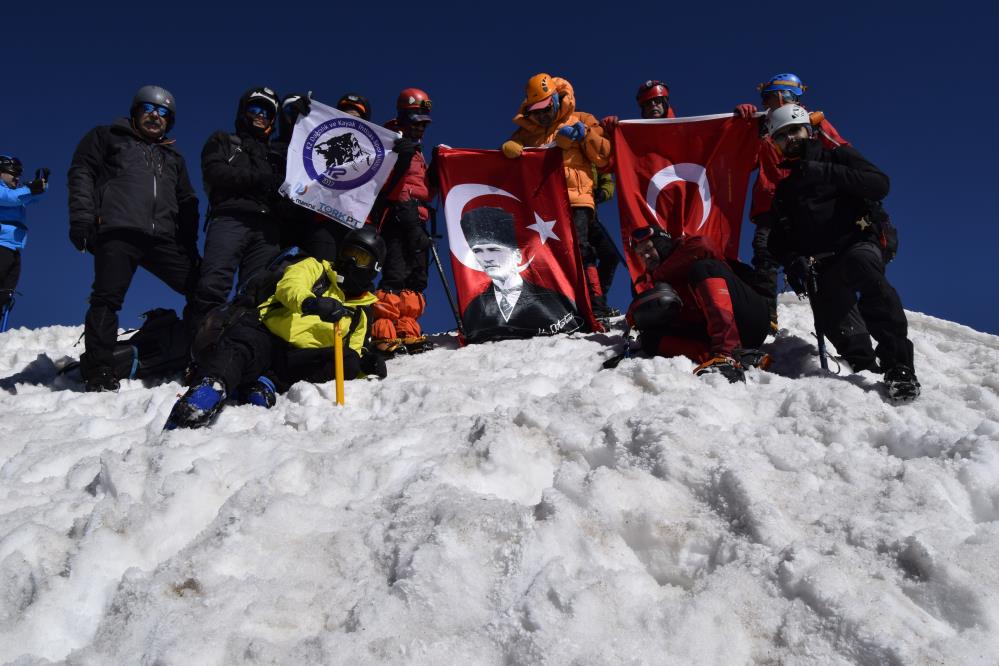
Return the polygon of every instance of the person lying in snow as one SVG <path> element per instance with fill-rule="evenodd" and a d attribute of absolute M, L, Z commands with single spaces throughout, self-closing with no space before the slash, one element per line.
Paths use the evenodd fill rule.
<path fill-rule="evenodd" d="M 631 239 L 632 247 L 644 264 L 646 272 L 635 284 L 637 295 L 628 312 L 628 322 L 641 332 L 640 341 L 644 352 L 651 355 L 674 356 L 684 355 L 699 364 L 694 370 L 695 374 L 721 373 L 731 382 L 744 381 L 744 367 L 749 366 L 766 368 L 770 361 L 769 356 L 755 349 L 764 341 L 769 329 L 769 300 L 765 291 L 751 282 L 754 271 L 736 260 L 727 260 L 709 237 L 686 236 L 676 239 L 660 228 L 648 226 L 635 229 Z"/>
<path fill-rule="evenodd" d="M 369 225 L 347 235 L 335 256 L 309 257 L 287 266 L 273 294 L 257 307 L 230 321 L 216 341 L 195 350 L 195 376 L 191 387 L 176 403 L 167 421 L 166 430 L 181 427 L 193 428 L 209 425 L 223 408 L 227 397 L 235 395 L 239 401 L 269 408 L 275 404 L 276 395 L 298 381 L 325 382 L 334 378 L 334 324 L 339 323 L 345 341 L 343 357 L 345 379 L 354 379 L 363 373 L 386 377 L 385 362 L 379 355 L 369 352 L 368 309 L 377 300 L 370 290 L 385 258 L 385 243 Z"/>

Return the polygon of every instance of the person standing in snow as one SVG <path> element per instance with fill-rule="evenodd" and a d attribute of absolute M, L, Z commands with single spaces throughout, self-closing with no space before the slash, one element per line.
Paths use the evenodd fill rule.
<path fill-rule="evenodd" d="M 111 368 L 118 327 L 118 314 L 137 267 L 142 266 L 186 298 L 185 320 L 191 321 L 191 298 L 198 279 L 198 200 L 189 179 L 185 161 L 167 135 L 176 121 L 175 97 L 163 87 L 148 85 L 139 89 L 133 98 L 129 117 L 116 120 L 112 125 L 96 127 L 84 136 L 74 154 L 68 176 L 70 239 L 77 251 L 93 253 L 95 276 L 84 326 L 85 353 L 81 357 L 81 370 L 88 391 L 118 390 L 119 381 Z"/>
<path fill-rule="evenodd" d="M 596 254 L 598 277 L 605 300 L 611 288 L 614 276 L 621 259 L 619 251 L 599 218 L 595 207 L 592 223 L 589 227 L 588 236 Z M 609 173 L 600 173 L 594 166 L 593 170 L 594 184 L 594 199 L 596 207 L 614 197 L 615 183 L 613 175 Z M 608 305 L 607 316 L 612 317 L 622 314 L 617 309 Z"/>
<path fill-rule="evenodd" d="M 241 281 L 262 270 L 279 254 L 281 225 L 274 209 L 277 191 L 284 179 L 284 160 L 271 153 L 269 141 L 277 119 L 279 99 L 271 88 L 257 87 L 246 91 L 238 101 L 234 133 L 216 132 L 207 140 L 202 152 L 202 170 L 205 188 L 209 201 L 209 208 L 204 255 L 194 299 L 199 317 L 228 300 L 237 268 Z"/>
<path fill-rule="evenodd" d="M 771 213 L 772 201 L 778 184 L 789 174 L 778 166 L 784 160 L 768 136 L 765 119 L 761 119 L 760 126 L 761 145 L 758 160 L 758 173 L 752 191 L 749 217 L 755 228 L 752 244 L 753 252 L 752 264 L 759 274 L 761 283 L 766 285 L 774 297 L 771 311 L 772 331 L 777 332 L 776 296 L 778 284 L 777 279 L 777 264 L 767 248 L 767 239 L 774 222 Z M 798 104 L 807 87 L 798 76 L 792 73 L 780 73 L 757 86 L 764 111 L 771 111 L 787 104 Z M 810 119 L 816 138 L 820 139 L 825 147 L 829 149 L 848 144 L 819 110 L 810 114 Z M 734 114 L 748 120 L 753 120 L 758 108 L 749 102 L 735 106 Z"/>
<path fill-rule="evenodd" d="M 397 117 L 385 123 L 385 127 L 402 133 L 402 138 L 396 142 L 393 148 L 400 156 L 371 212 L 370 219 L 385 240 L 387 248 L 385 267 L 376 295 L 379 301 L 374 310 L 375 320 L 372 330 L 375 347 L 390 354 L 403 345 L 410 351 L 420 351 L 426 346 L 426 338 L 418 321 L 424 312 L 426 304 L 424 294 L 428 284 L 429 251 L 432 240 L 426 226 L 429 216 L 427 205 L 436 195 L 436 187 L 431 181 L 432 170 L 428 166 L 421 149 L 425 132 L 431 121 L 432 101 L 426 92 L 417 88 L 406 88 L 397 96 Z"/>
<path fill-rule="evenodd" d="M 863 369 L 883 372 L 889 400 L 908 403 L 920 395 L 920 386 L 914 371 L 912 344 L 907 337 L 907 321 L 900 298 L 885 276 L 885 257 L 880 240 L 880 202 L 889 192 L 889 178 L 849 144 L 830 149 L 815 135 L 807 110 L 791 103 L 770 111 L 767 118 L 769 136 L 785 160 L 778 165 L 790 174 L 777 185 L 772 208 L 774 224 L 768 239 L 769 250 L 785 271 L 785 276 L 799 296 L 807 292 L 814 277 L 813 309 L 818 327 L 831 341 L 855 371 Z M 851 313 L 858 310 L 867 330 L 853 328 Z M 878 342 L 877 350 L 872 349 L 870 335 Z"/>
<path fill-rule="evenodd" d="M 573 88 L 567 80 L 541 73 L 529 78 L 519 112 L 512 120 L 519 128 L 500 148 L 507 158 L 514 159 L 520 157 L 525 147 L 540 147 L 554 144 L 562 150 L 564 168 L 572 217 L 592 304 L 594 316 L 605 319 L 611 315 L 601 284 L 597 267 L 597 255 L 589 234 L 595 211 L 593 167 L 600 169 L 607 167 L 612 147 L 599 121 L 590 114 L 577 111 Z"/>
<path fill-rule="evenodd" d="M 22 187 L 20 183 L 23 168 L 20 160 L 16 157 L 8 155 L 0 155 L 0 318 L 5 329 L 8 314 L 14 303 L 14 293 L 19 279 L 21 267 L 21 250 L 25 247 L 27 234 L 26 217 L 26 206 L 38 200 L 47 188 L 50 171 L 46 168 L 36 169 L 35 178 Z"/>
<path fill-rule="evenodd" d="M 631 240 L 633 249 L 644 265 L 645 273 L 634 286 L 638 295 L 628 311 L 628 322 L 640 331 L 643 352 L 652 355 L 673 356 L 684 355 L 698 363 L 694 370 L 695 375 L 721 374 L 731 382 L 745 381 L 744 371 L 746 366 L 768 367 L 770 357 L 758 350 L 768 332 L 768 304 L 765 292 L 752 282 L 754 271 L 740 262 L 727 259 L 711 238 L 685 235 L 676 240 L 659 227 L 646 226 L 634 230 Z"/>
<path fill-rule="evenodd" d="M 362 373 L 386 377 L 385 360 L 366 349 L 369 339 L 368 310 L 377 300 L 370 290 L 385 258 L 385 244 L 370 225 L 347 233 L 336 255 L 305 258 L 286 267 L 271 296 L 257 306 L 249 308 L 234 317 L 217 341 L 195 353 L 196 374 L 190 388 L 175 405 L 167 422 L 167 428 L 204 426 L 211 423 L 223 407 L 227 397 L 234 396 L 241 402 L 269 408 L 275 404 L 276 392 L 282 392 L 297 381 L 326 382 L 334 378 L 334 326 L 339 323 L 345 343 L 343 353 L 345 379 L 354 379 Z"/>

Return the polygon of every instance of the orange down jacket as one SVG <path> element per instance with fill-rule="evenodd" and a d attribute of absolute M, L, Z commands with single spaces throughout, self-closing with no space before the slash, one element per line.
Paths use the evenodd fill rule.
<path fill-rule="evenodd" d="M 555 142 L 556 134 L 561 127 L 581 122 L 587 127 L 586 137 L 563 150 L 563 161 L 571 207 L 595 208 L 593 192 L 594 186 L 592 167 L 603 168 L 608 164 L 612 145 L 605 136 L 599 121 L 589 113 L 576 111 L 573 89 L 569 81 L 553 76 L 552 81 L 559 96 L 560 105 L 557 117 L 551 127 L 543 127 L 524 115 L 527 105 L 526 101 L 521 103 L 520 111 L 512 121 L 521 127 L 512 134 L 511 140 L 527 147 L 540 147 Z"/>

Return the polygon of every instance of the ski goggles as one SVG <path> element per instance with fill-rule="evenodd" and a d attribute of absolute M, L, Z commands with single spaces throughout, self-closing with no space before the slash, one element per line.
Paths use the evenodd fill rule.
<path fill-rule="evenodd" d="M 373 267 L 378 270 L 377 263 L 375 256 L 366 250 L 356 246 L 345 246 L 340 251 L 339 258 L 343 260 L 349 260 L 355 267 L 362 268 L 368 268 Z"/>
<path fill-rule="evenodd" d="M 164 106 L 146 102 L 141 104 L 141 109 L 144 114 L 150 114 L 154 113 L 158 115 L 162 118 L 168 118 L 171 114 L 171 110 Z"/>
<path fill-rule="evenodd" d="M 258 105 L 253 104 L 246 107 L 246 113 L 255 116 L 263 116 L 264 118 L 269 120 L 272 116 L 272 111 L 265 107 Z"/>
<path fill-rule="evenodd" d="M 663 236 L 668 239 L 672 239 L 669 233 L 665 231 L 652 226 L 646 226 L 637 228 L 631 232 L 631 245 L 634 247 L 659 235 Z"/>

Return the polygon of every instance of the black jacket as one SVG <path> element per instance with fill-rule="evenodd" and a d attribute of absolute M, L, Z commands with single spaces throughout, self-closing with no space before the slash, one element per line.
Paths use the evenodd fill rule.
<path fill-rule="evenodd" d="M 213 134 L 207 141 L 202 152 L 202 169 L 205 188 L 209 198 L 209 217 L 249 214 L 272 215 L 278 188 L 284 179 L 283 156 L 271 149 L 268 143 L 261 141 L 245 130 L 231 135 L 221 131 Z"/>
<path fill-rule="evenodd" d="M 819 140 L 808 140 L 805 145 L 802 159 L 791 163 L 791 174 L 778 184 L 773 205 L 774 223 L 768 242 L 770 251 L 779 262 L 786 266 L 794 256 L 810 256 L 830 252 L 838 252 L 857 242 L 873 238 L 873 231 L 862 218 L 868 213 L 871 201 L 881 201 L 889 192 L 889 178 L 851 146 L 843 145 L 833 149 L 824 148 Z"/>
<path fill-rule="evenodd" d="M 98 232 L 119 229 L 137 230 L 151 236 L 177 239 L 182 245 L 193 247 L 197 244 L 198 224 L 198 200 L 192 187 L 184 160 L 169 139 L 157 142 L 146 139 L 133 129 L 128 119 L 121 118 L 109 126 L 98 126 L 83 137 L 74 154 L 68 176 L 70 226 L 88 228 L 96 223 Z"/>

